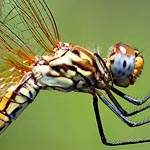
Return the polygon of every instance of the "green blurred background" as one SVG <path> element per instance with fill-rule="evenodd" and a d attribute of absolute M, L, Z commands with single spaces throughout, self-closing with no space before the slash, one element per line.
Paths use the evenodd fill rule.
<path fill-rule="evenodd" d="M 143 73 L 134 86 L 128 87 L 127 89 L 119 88 L 124 92 L 135 97 L 142 98 L 147 95 L 150 89 L 149 80 L 149 75 L 150 39 L 150 1 L 146 0 L 86 0 L 46 0 L 53 13 L 58 26 L 62 41 L 78 44 L 92 51 L 94 51 L 100 47 L 102 56 L 106 57 L 108 53 L 108 48 L 116 43 L 121 41 L 139 49 L 142 50 L 142 54 L 145 59 L 145 65 Z M 100 139 L 92 105 L 92 98 L 89 94 L 70 92 L 72 93 L 66 93 L 50 91 L 41 91 L 35 100 L 18 118 L 2 135 L 0 141 L 0 150 L 25 150 L 30 149 L 41 150 L 136 150 L 148 150 L 150 146 L 150 143 L 126 146 L 110 147 L 103 145 Z M 136 128 L 129 128 L 119 119 L 105 106 L 99 101 L 99 105 L 104 128 L 107 138 L 113 141 L 115 140 L 120 141 L 124 139 L 150 138 L 150 125 L 146 125 Z M 130 118 L 136 121 L 141 121 L 139 120 L 150 118 L 150 111 L 148 110 L 134 118 Z M 118 101 L 129 111 L 137 108 L 117 97 Z"/>

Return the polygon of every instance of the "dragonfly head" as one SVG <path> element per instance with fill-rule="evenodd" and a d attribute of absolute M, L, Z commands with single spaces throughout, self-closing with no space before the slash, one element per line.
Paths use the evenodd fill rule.
<path fill-rule="evenodd" d="M 139 55 L 140 53 L 138 50 L 134 49 L 127 45 L 122 43 L 117 43 L 111 50 L 109 57 L 109 62 L 108 60 L 107 67 L 108 65 L 112 73 L 113 78 L 113 82 L 118 86 L 126 87 L 135 83 L 137 76 L 138 78 L 141 73 L 143 68 L 144 63 L 144 59 Z"/>

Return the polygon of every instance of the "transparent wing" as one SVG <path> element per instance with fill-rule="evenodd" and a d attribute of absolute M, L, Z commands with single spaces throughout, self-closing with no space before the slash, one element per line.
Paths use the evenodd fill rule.
<path fill-rule="evenodd" d="M 45 52 L 53 52 L 53 48 L 57 47 L 57 45 L 60 40 L 60 39 L 55 21 L 51 12 L 44 0 L 3 0 L 2 15 L 1 19 L 2 23 L 3 24 L 9 28 L 14 33 L 9 33 L 9 35 L 13 37 L 17 35 L 17 38 L 14 40 L 21 42 L 18 44 L 22 44 L 26 51 L 31 51 L 31 49 L 37 54 L 35 55 L 40 55 L 44 53 Z M 7 32 L 7 28 L 4 28 L 3 31 Z M 1 28 L 3 28 L 3 26 L 4 25 L 0 25 L 2 26 Z"/>
<path fill-rule="evenodd" d="M 18 85 L 18 84 L 23 76 L 28 72 L 31 71 L 31 66 L 34 62 L 34 55 L 32 50 L 31 53 L 30 53 L 24 49 L 23 48 L 23 44 L 18 44 L 19 42 L 20 41 L 16 42 L 17 36 L 16 38 L 14 33 L 14 37 L 10 36 L 10 34 L 12 31 L 4 25 L 3 24 L 3 28 L 7 29 L 7 34 L 4 30 L 0 30 L 0 99 L 14 86 Z"/>
<path fill-rule="evenodd" d="M 1 16 L 2 10 L 2 6 L 3 0 L 0 0 L 0 18 Z"/>
<path fill-rule="evenodd" d="M 14 86 L 18 85 L 18 84 L 23 76 L 32 69 L 32 65 L 34 62 L 35 56 L 44 54 L 44 52 L 48 54 L 53 53 L 53 49 L 56 47 L 60 40 L 56 24 L 50 10 L 49 9 L 44 0 L 0 0 L 0 99 L 6 94 L 8 90 L 13 89 Z"/>
<path fill-rule="evenodd" d="M 19 82 L 23 76 L 25 74 L 21 73 L 20 73 L 10 66 L 6 64 L 0 64 L 0 102 L 2 98 L 9 90 L 11 90 L 16 86 L 17 86 Z"/>

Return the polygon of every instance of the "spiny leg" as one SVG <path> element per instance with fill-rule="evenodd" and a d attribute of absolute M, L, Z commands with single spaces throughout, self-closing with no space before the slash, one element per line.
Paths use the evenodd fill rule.
<path fill-rule="evenodd" d="M 147 105 L 142 108 L 136 110 L 129 113 L 125 110 L 123 109 L 121 105 L 117 102 L 116 98 L 114 97 L 110 91 L 111 90 L 105 90 L 105 91 L 110 99 L 120 112 L 125 116 L 131 116 L 139 113 L 149 108 L 150 108 L 150 105 Z"/>
<path fill-rule="evenodd" d="M 98 100 L 96 96 L 97 95 L 93 95 L 93 105 L 96 118 L 97 123 L 100 136 L 103 144 L 110 146 L 125 145 L 130 144 L 134 144 L 141 143 L 150 142 L 150 139 L 141 140 L 133 141 L 125 141 L 115 142 L 111 142 L 107 141 L 107 140 L 104 133 L 102 124 L 100 116 L 100 114 L 98 106 Z"/>
<path fill-rule="evenodd" d="M 101 78 L 105 83 L 105 76 L 107 76 L 107 79 L 109 77 L 111 81 L 112 86 L 111 84 L 112 88 L 113 87 L 113 83 L 112 74 L 111 72 L 106 65 L 106 64 L 103 58 L 96 52 L 95 51 L 94 55 L 97 66 L 102 75 Z"/>
<path fill-rule="evenodd" d="M 131 97 L 122 92 L 117 89 L 113 87 L 111 87 L 111 90 L 119 96 L 125 99 L 129 102 L 135 105 L 141 105 L 147 101 L 149 98 L 150 100 L 150 95 L 149 95 L 142 100 L 141 101 Z"/>
<path fill-rule="evenodd" d="M 105 136 L 102 125 L 99 111 L 98 106 L 98 100 L 96 95 L 93 95 L 93 105 L 95 114 L 98 127 L 100 136 L 103 144 L 109 145 L 110 144 L 111 146 L 111 143 L 108 142 Z"/>
<path fill-rule="evenodd" d="M 145 124 L 150 123 L 150 120 L 146 120 L 141 122 L 136 123 L 138 122 L 133 122 L 131 121 L 127 118 L 115 107 L 103 96 L 100 92 L 96 90 L 95 93 L 96 91 L 96 93 L 105 105 L 107 105 L 110 109 L 112 111 L 126 124 L 131 127 L 135 127 L 140 126 Z"/>

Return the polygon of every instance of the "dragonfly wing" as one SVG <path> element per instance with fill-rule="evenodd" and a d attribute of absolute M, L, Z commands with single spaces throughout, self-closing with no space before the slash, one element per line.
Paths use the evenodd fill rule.
<path fill-rule="evenodd" d="M 28 50 L 30 51 L 31 47 L 33 52 L 34 51 L 37 55 L 41 55 L 45 52 L 49 52 L 47 53 L 53 52 L 53 48 L 57 47 L 58 42 L 59 43 L 60 39 L 57 27 L 55 21 L 51 12 L 44 0 L 3 0 L 1 23 L 1 24 L 5 24 L 3 29 L 3 25 L 1 25 L 2 30 L 8 32 L 8 27 L 9 29 L 9 35 L 13 37 L 15 36 L 15 40 L 20 42 L 19 44 L 24 47 Z"/>
<path fill-rule="evenodd" d="M 0 67 L 0 89 L 1 97 L 5 95 L 9 87 L 17 84 L 26 73 L 31 71 L 35 58 L 35 56 L 42 55 L 46 52 L 48 54 L 53 53 L 53 49 L 56 47 L 60 40 L 60 39 L 55 21 L 51 12 L 44 0 L 4 0 L 0 2 L 1 15 L 0 22 L 0 62 L 1 60 Z"/>

